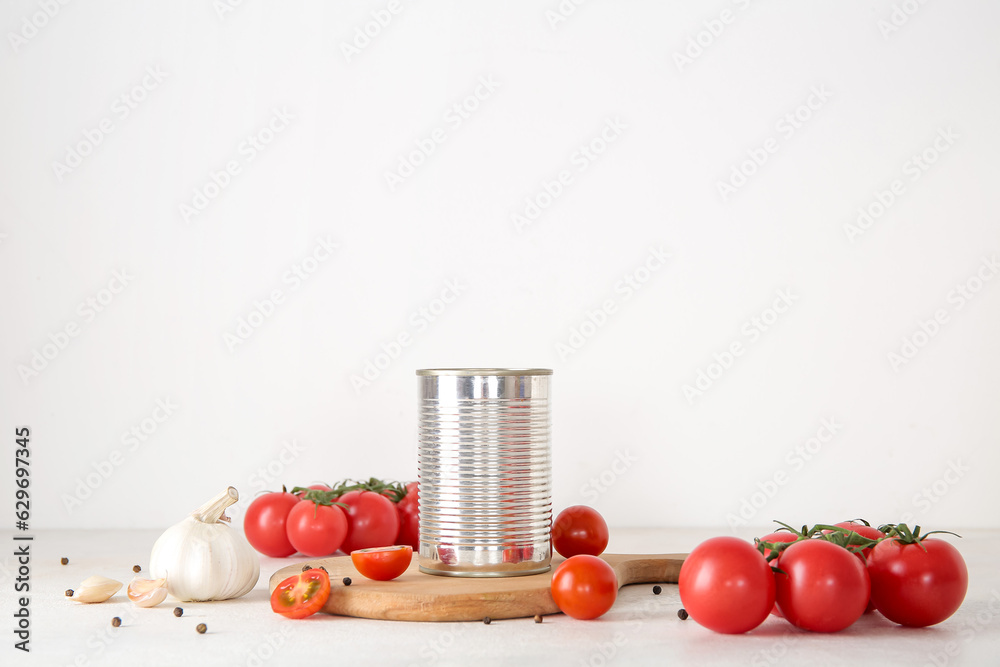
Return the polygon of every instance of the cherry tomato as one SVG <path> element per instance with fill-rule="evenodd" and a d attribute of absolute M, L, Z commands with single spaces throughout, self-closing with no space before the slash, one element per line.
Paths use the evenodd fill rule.
<path fill-rule="evenodd" d="M 346 513 L 348 524 L 347 535 L 340 547 L 346 553 L 368 548 L 391 546 L 399 532 L 399 516 L 391 500 L 378 493 L 362 490 L 355 490 L 344 494 L 337 501 L 347 505 Z"/>
<path fill-rule="evenodd" d="M 333 490 L 327 485 L 322 483 L 316 483 L 305 487 L 308 489 L 324 491 L 329 491 Z M 295 494 L 299 499 L 303 498 L 306 492 L 305 491 L 301 491 Z"/>
<path fill-rule="evenodd" d="M 841 546 L 819 539 L 798 541 L 785 549 L 774 563 L 782 572 L 774 572 L 777 604 L 784 617 L 797 627 L 816 632 L 835 632 L 850 626 L 862 615 L 868 603 L 871 587 L 868 574 L 862 559 Z"/>
<path fill-rule="evenodd" d="M 339 506 L 321 505 L 309 500 L 300 500 L 288 514 L 287 533 L 289 541 L 302 554 L 312 557 L 320 557 L 330 555 L 340 548 L 348 532 L 348 522 L 344 512 Z"/>
<path fill-rule="evenodd" d="M 709 539 L 697 546 L 684 561 L 679 575 L 678 586 L 682 603 L 690 616 L 701 625 L 716 632 L 728 634 L 740 634 L 754 629 L 766 619 L 774 604 L 775 594 L 774 574 L 764 557 L 752 544 L 734 537 L 723 536 Z"/>
<path fill-rule="evenodd" d="M 314 568 L 283 580 L 274 590 L 271 595 L 270 600 L 272 610 L 289 618 L 297 619 L 308 617 L 323 608 L 330 595 L 330 581 L 327 572 L 321 569 Z"/>
<path fill-rule="evenodd" d="M 568 558 L 580 554 L 599 556 L 607 546 L 609 538 L 608 527 L 603 517 L 594 509 L 582 504 L 565 508 L 557 517 L 552 527 L 552 541 L 554 549 L 560 554 Z"/>
<path fill-rule="evenodd" d="M 759 538 L 763 542 L 779 543 L 777 542 L 787 543 L 794 542 L 799 537 L 795 534 L 787 531 L 777 531 Z M 784 618 L 776 603 L 774 603 L 771 610 L 770 614 L 780 618 Z M 764 554 L 765 558 L 770 555 L 772 549 L 765 549 Z"/>
<path fill-rule="evenodd" d="M 923 627 L 939 623 L 950 617 L 963 603 L 968 587 L 968 571 L 964 560 L 954 545 L 939 539 L 924 539 L 918 544 L 904 544 L 895 539 L 887 539 L 875 546 L 869 558 L 868 571 L 871 578 L 871 601 L 888 620 L 910 627 Z"/>
<path fill-rule="evenodd" d="M 863 537 L 874 540 L 878 540 L 885 537 L 885 533 L 872 526 L 867 525 L 860 521 L 846 521 L 834 524 L 835 526 L 851 530 Z M 867 566 L 867 560 L 874 546 L 862 550 L 861 555 Z M 870 613 L 876 609 L 873 603 L 870 599 L 864 613 Z"/>
<path fill-rule="evenodd" d="M 296 548 L 292 545 L 287 536 L 286 529 L 287 519 L 291 509 L 300 501 L 294 494 L 284 492 L 270 492 L 257 497 L 246 510 L 243 522 L 244 532 L 249 543 L 259 552 L 267 556 L 278 558 L 290 556 L 296 552 Z"/>
<path fill-rule="evenodd" d="M 613 569 L 607 562 L 595 556 L 585 554 L 572 556 L 560 564 L 552 576 L 551 593 L 554 600 L 562 612 L 576 619 L 589 620 L 601 616 L 611 608 L 617 596 L 618 582 Z"/>
<path fill-rule="evenodd" d="M 866 525 L 862 522 L 858 521 L 845 521 L 834 524 L 835 526 L 853 531 L 862 537 L 874 540 L 878 540 L 885 537 L 885 533 L 870 525 Z M 873 547 L 872 546 L 861 551 L 866 560 Z"/>
<path fill-rule="evenodd" d="M 395 545 L 392 546 L 355 550 L 350 553 L 351 560 L 358 572 L 367 578 L 380 581 L 388 581 L 396 578 L 406 571 L 411 562 L 413 550 L 409 545 Z"/>
<path fill-rule="evenodd" d="M 396 504 L 396 508 L 400 523 L 399 532 L 395 540 L 395 544 L 408 545 L 414 550 L 419 550 L 419 515 L 418 482 L 411 482 L 406 485 L 406 495 Z"/>

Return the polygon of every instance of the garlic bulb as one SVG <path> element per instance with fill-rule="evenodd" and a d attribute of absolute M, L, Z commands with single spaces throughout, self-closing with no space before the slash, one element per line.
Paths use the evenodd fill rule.
<path fill-rule="evenodd" d="M 153 547 L 150 559 L 150 570 L 152 578 L 165 578 L 169 594 L 183 601 L 226 600 L 243 596 L 253 588 L 259 577 L 259 559 L 240 531 L 231 528 L 220 521 L 230 522 L 223 512 L 239 498 L 236 488 L 229 488 L 210 500 L 184 520 L 168 529 L 158 538 Z"/>

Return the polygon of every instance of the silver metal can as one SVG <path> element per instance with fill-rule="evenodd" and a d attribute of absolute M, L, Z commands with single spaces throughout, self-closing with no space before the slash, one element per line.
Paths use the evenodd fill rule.
<path fill-rule="evenodd" d="M 515 576 L 548 572 L 551 556 L 551 441 L 550 387 L 552 371 L 548 369 L 475 369 L 426 369 L 417 371 L 419 386 L 418 448 L 420 545 L 419 568 L 425 573 L 455 576 Z"/>

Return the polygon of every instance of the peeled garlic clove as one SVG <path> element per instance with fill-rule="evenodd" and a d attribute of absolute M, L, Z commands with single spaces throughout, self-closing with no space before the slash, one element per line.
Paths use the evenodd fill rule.
<path fill-rule="evenodd" d="M 109 599 L 122 587 L 122 583 L 99 575 L 95 575 L 84 580 L 76 590 L 70 599 L 84 603 L 100 603 Z"/>
<path fill-rule="evenodd" d="M 127 588 L 127 597 L 137 606 L 146 608 L 156 606 L 165 600 L 167 593 L 166 581 L 164 578 L 154 579 L 150 579 L 134 578 Z"/>

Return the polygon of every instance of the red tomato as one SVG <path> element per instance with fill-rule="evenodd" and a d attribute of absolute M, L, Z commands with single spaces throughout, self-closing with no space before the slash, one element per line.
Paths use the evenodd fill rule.
<path fill-rule="evenodd" d="M 328 485 L 321 483 L 317 483 L 308 486 L 307 489 L 318 490 L 327 492 L 332 490 Z M 306 491 L 301 491 L 296 494 L 300 499 L 305 495 Z"/>
<path fill-rule="evenodd" d="M 330 555 L 340 548 L 348 531 L 348 522 L 343 510 L 339 506 L 320 505 L 310 500 L 300 500 L 292 509 L 288 515 L 287 532 L 289 541 L 302 554 L 312 557 L 320 557 Z"/>
<path fill-rule="evenodd" d="M 862 522 L 858 521 L 847 521 L 834 524 L 835 526 L 851 530 L 863 537 L 874 540 L 878 540 L 885 537 L 885 533 L 870 525 L 866 525 Z M 874 546 L 862 550 L 861 554 L 867 566 L 867 560 Z M 864 613 L 870 613 L 876 609 L 870 599 Z"/>
<path fill-rule="evenodd" d="M 858 521 L 845 521 L 834 524 L 835 526 L 853 531 L 862 537 L 874 540 L 878 540 L 885 537 L 885 533 L 872 526 L 866 525 L 862 522 Z M 863 549 L 862 554 L 867 558 L 873 547 Z"/>
<path fill-rule="evenodd" d="M 596 618 L 607 612 L 612 606 L 617 596 L 618 582 L 613 569 L 607 562 L 593 555 L 575 555 L 562 562 L 556 569 L 551 582 L 551 594 L 560 610 L 573 618 L 587 620 Z"/>
<path fill-rule="evenodd" d="M 560 554 L 568 558 L 576 555 L 583 554 L 597 556 L 601 554 L 607 546 L 609 538 L 608 526 L 602 516 L 595 510 L 587 506 L 577 505 L 564 509 L 557 517 L 552 527 L 552 541 L 554 549 Z"/>
<path fill-rule="evenodd" d="M 292 545 L 287 536 L 286 529 L 287 518 L 291 510 L 300 500 L 294 495 L 287 492 L 270 492 L 255 498 L 246 511 L 243 522 L 244 531 L 248 541 L 257 551 L 267 556 L 278 558 L 290 556 L 296 552 L 296 548 Z"/>
<path fill-rule="evenodd" d="M 288 578 L 282 581 L 273 591 L 270 598 L 272 610 L 289 618 L 297 619 L 307 617 L 322 609 L 330 596 L 330 581 L 327 572 L 321 569 L 314 568 Z"/>
<path fill-rule="evenodd" d="M 337 501 L 347 505 L 346 513 L 348 524 L 347 536 L 340 547 L 346 554 L 361 549 L 377 547 L 391 546 L 399 532 L 399 516 L 391 500 L 376 492 L 356 490 L 344 494 Z"/>
<path fill-rule="evenodd" d="M 798 537 L 797 535 L 787 531 L 778 531 L 758 538 L 763 542 L 779 543 L 777 542 L 787 543 L 794 542 Z M 772 607 L 770 614 L 780 618 L 784 618 L 776 603 Z M 765 549 L 764 554 L 765 558 L 770 555 L 772 549 Z"/>
<path fill-rule="evenodd" d="M 396 508 L 400 523 L 399 532 L 395 540 L 395 544 L 408 545 L 414 550 L 419 550 L 419 515 L 418 482 L 411 482 L 406 485 L 406 495 L 396 504 Z"/>
<path fill-rule="evenodd" d="M 871 580 L 871 601 L 888 620 L 910 627 L 923 627 L 939 623 L 950 617 L 963 603 L 968 587 L 968 571 L 963 558 L 954 546 L 942 539 L 923 539 L 920 544 L 904 544 L 894 539 L 884 540 L 874 547 L 869 559 L 868 570 Z"/>
<path fill-rule="evenodd" d="M 352 562 L 359 573 L 370 579 L 381 581 L 388 581 L 396 578 L 405 572 L 410 564 L 412 557 L 412 548 L 408 545 L 396 545 L 392 546 L 355 550 L 350 553 Z"/>
<path fill-rule="evenodd" d="M 771 568 L 758 550 L 746 541 L 733 537 L 722 536 L 709 539 L 698 545 L 684 561 L 679 575 L 678 586 L 682 603 L 690 616 L 701 625 L 718 633 L 739 634 L 754 629 L 766 619 L 774 604 L 775 584 Z"/>
<path fill-rule="evenodd" d="M 862 615 L 868 603 L 871 588 L 868 573 L 861 559 L 843 547 L 817 538 L 794 543 L 783 551 L 775 563 L 783 572 L 774 572 L 777 604 L 784 617 L 797 627 L 816 632 L 835 632 L 850 626 Z"/>

